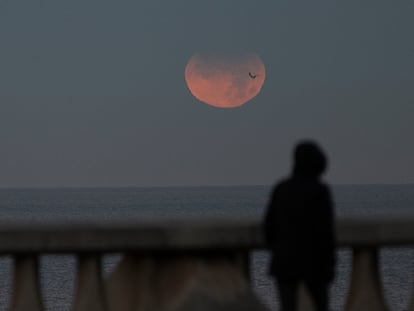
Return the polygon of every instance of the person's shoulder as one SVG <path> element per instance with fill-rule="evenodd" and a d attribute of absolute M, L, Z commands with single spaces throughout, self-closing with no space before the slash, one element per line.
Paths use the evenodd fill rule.
<path fill-rule="evenodd" d="M 273 187 L 273 191 L 280 190 L 280 189 L 284 189 L 285 187 L 289 187 L 292 182 L 293 181 L 289 178 L 285 178 L 276 183 Z"/>
<path fill-rule="evenodd" d="M 283 196 L 283 194 L 288 192 L 291 191 L 292 187 L 292 181 L 290 178 L 286 178 L 284 179 L 283 179 L 278 182 L 273 186 L 272 193 L 273 196 Z"/>

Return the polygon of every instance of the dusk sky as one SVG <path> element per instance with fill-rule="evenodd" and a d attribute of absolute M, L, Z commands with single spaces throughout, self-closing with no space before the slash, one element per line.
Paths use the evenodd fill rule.
<path fill-rule="evenodd" d="M 286 1 L 219 0 L 199 1 L 116 0 L 0 0 L 0 187 L 252 185 L 269 185 L 290 172 L 292 147 L 299 140 L 308 138 L 317 140 L 328 153 L 330 165 L 326 180 L 333 184 L 388 183 L 414 183 L 414 4 L 413 0 Z M 256 53 L 266 66 L 266 81 L 259 95 L 243 106 L 232 109 L 215 108 L 201 103 L 191 95 L 184 79 L 184 70 L 188 60 L 196 53 L 233 54 Z"/>

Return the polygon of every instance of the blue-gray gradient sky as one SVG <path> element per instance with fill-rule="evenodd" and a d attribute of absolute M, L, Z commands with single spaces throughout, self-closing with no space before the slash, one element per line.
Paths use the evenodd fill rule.
<path fill-rule="evenodd" d="M 200 1 L 116 0 L 0 0 L 0 187 L 43 186 L 136 186 L 269 184 L 290 172 L 292 146 L 301 138 L 312 138 L 320 142 L 329 155 L 331 167 L 326 179 L 333 184 L 352 183 L 414 183 L 414 2 L 410 0 L 286 1 L 218 0 Z M 267 78 L 261 93 L 246 105 L 236 109 L 218 109 L 198 102 L 187 89 L 184 78 L 184 67 L 195 52 L 234 53 L 257 53 L 265 63 Z"/>

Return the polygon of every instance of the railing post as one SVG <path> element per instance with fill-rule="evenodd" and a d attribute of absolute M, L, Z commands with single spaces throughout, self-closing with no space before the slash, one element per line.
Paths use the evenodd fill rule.
<path fill-rule="evenodd" d="M 383 290 L 379 269 L 378 258 L 378 250 L 375 248 L 354 248 L 353 253 L 352 272 L 350 285 L 345 310 L 348 311 L 387 311 L 388 309 L 384 299 Z"/>
<path fill-rule="evenodd" d="M 252 278 L 251 263 L 250 254 L 247 250 L 243 250 L 241 251 L 231 255 L 234 259 L 234 265 L 239 267 L 240 270 L 245 277 L 248 282 L 251 283 Z"/>
<path fill-rule="evenodd" d="M 112 311 L 128 311 L 144 309 L 148 307 L 149 302 L 152 298 L 150 294 L 152 289 L 151 274 L 153 273 L 154 263 L 149 256 L 143 256 L 132 254 L 126 254 L 123 259 L 119 263 L 106 281 L 106 286 L 109 308 Z"/>
<path fill-rule="evenodd" d="M 11 311 L 41 311 L 43 307 L 39 282 L 38 263 L 37 255 L 16 255 L 14 258 L 14 281 L 11 304 Z"/>
<path fill-rule="evenodd" d="M 414 311 L 414 286 L 412 289 L 412 293 L 411 300 L 410 302 L 407 310 L 410 311 Z"/>
<path fill-rule="evenodd" d="M 307 311 L 314 310 L 314 303 L 304 283 L 305 282 L 300 282 L 300 283 L 298 287 L 298 296 L 297 294 L 298 300 L 298 305 L 299 311 Z"/>
<path fill-rule="evenodd" d="M 106 294 L 105 292 L 101 269 L 101 259 L 99 255 L 82 255 L 78 257 L 77 281 L 75 297 L 73 307 L 73 311 L 105 311 L 109 310 L 106 300 Z"/>

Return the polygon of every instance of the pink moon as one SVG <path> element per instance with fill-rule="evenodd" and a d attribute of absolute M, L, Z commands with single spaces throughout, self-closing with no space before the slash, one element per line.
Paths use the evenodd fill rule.
<path fill-rule="evenodd" d="M 265 81 L 266 72 L 265 67 L 261 59 L 255 54 L 251 54 L 239 56 L 212 56 L 199 54 L 195 54 L 190 59 L 185 69 L 185 80 L 189 90 L 194 97 L 200 101 L 211 106 L 222 108 L 233 108 L 241 106 L 251 100 L 259 94 Z"/>

